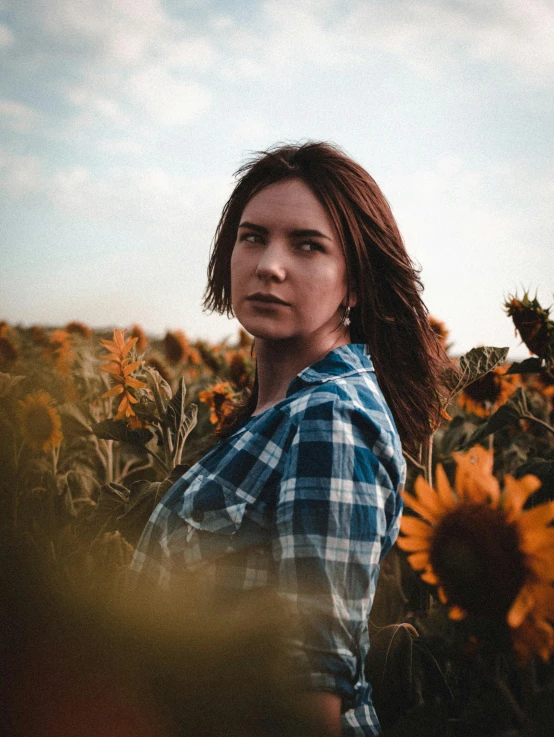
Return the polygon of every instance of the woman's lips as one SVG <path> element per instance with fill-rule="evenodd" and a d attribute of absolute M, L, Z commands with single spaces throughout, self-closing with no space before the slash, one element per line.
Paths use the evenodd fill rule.
<path fill-rule="evenodd" d="M 247 301 L 257 302 L 263 304 L 275 304 L 288 306 L 290 304 L 273 295 L 260 293 L 256 293 L 247 297 Z"/>

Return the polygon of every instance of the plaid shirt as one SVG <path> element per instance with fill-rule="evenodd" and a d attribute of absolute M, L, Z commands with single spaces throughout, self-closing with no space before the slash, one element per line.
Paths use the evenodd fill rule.
<path fill-rule="evenodd" d="M 224 590 L 246 590 L 273 585 L 302 617 L 302 635 L 290 644 L 306 677 L 304 688 L 338 693 L 343 699 L 343 736 L 377 735 L 380 727 L 371 702 L 371 688 L 364 678 L 364 663 L 369 645 L 368 620 L 381 560 L 397 538 L 402 503 L 398 491 L 405 478 L 405 465 L 393 419 L 377 383 L 370 358 L 361 344 L 348 344 L 331 351 L 323 359 L 303 370 L 290 384 L 285 399 L 251 419 L 213 449 L 177 481 L 157 506 L 141 537 L 130 568 L 143 578 L 166 588 L 179 572 L 196 570 Z"/>

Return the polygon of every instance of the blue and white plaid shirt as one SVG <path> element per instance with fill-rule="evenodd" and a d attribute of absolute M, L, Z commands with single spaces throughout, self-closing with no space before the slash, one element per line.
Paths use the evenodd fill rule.
<path fill-rule="evenodd" d="M 351 737 L 379 734 L 379 724 L 371 702 L 371 688 L 364 679 L 364 663 L 369 645 L 368 620 L 381 560 L 397 538 L 402 503 L 398 491 L 406 476 L 399 437 L 363 344 L 346 344 L 304 370 L 290 383 L 285 399 L 251 419 L 215 447 L 175 483 L 155 509 L 141 537 L 130 568 L 142 578 L 167 588 L 173 577 L 194 569 L 224 590 L 243 591 L 265 586 L 274 586 L 302 617 L 303 635 L 291 645 L 306 674 L 305 688 L 333 692 L 343 697 L 343 735 Z"/>

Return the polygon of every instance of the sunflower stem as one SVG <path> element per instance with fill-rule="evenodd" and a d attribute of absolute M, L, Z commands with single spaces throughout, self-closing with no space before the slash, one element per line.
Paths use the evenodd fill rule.
<path fill-rule="evenodd" d="M 152 450 L 146 446 L 144 446 L 145 450 L 152 455 L 154 459 L 159 465 L 162 471 L 167 475 L 169 472 L 169 468 L 160 456 Z"/>
<path fill-rule="evenodd" d="M 419 462 L 414 458 L 407 452 L 404 449 L 402 452 L 405 458 L 411 462 L 415 467 L 424 472 L 426 472 L 426 468 L 423 464 Z"/>
<path fill-rule="evenodd" d="M 433 468 L 432 464 L 433 460 L 433 444 L 434 432 L 427 438 L 427 468 L 426 479 L 428 483 L 432 488 L 433 485 Z"/>
<path fill-rule="evenodd" d="M 550 432 L 554 434 L 554 427 L 553 427 L 544 421 L 538 418 L 531 414 L 520 414 L 520 418 L 532 421 L 542 426 Z"/>

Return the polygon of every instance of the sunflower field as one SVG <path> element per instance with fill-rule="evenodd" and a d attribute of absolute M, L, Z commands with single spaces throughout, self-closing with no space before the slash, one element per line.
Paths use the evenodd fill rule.
<path fill-rule="evenodd" d="M 308 712 L 289 682 L 279 642 L 286 632 L 286 617 L 268 593 L 231 613 L 211 610 L 202 597 L 202 582 L 190 578 L 170 601 L 153 596 L 126 602 L 121 594 L 125 573 L 140 535 L 155 505 L 178 477 L 215 444 L 226 417 L 247 394 L 255 370 L 251 339 L 244 331 L 218 345 L 188 340 L 182 331 L 167 332 L 163 339 L 149 338 L 138 325 L 99 333 L 76 321 L 61 328 L 13 326 L 0 321 L 0 514 L 1 648 L 5 662 L 16 662 L 1 694 L 4 733 L 28 735 L 181 735 L 323 735 L 317 716 Z M 523 363 L 507 364 L 507 348 L 481 346 L 451 360 L 455 369 L 444 378 L 443 419 L 414 454 L 406 454 L 408 470 L 400 538 L 383 564 L 369 626 L 372 646 L 365 666 L 384 735 L 524 736 L 549 734 L 554 720 L 554 327 L 548 311 L 526 293 L 508 298 L 504 309 L 531 354 Z M 448 351 L 448 331 L 440 320 L 429 319 Z"/>

